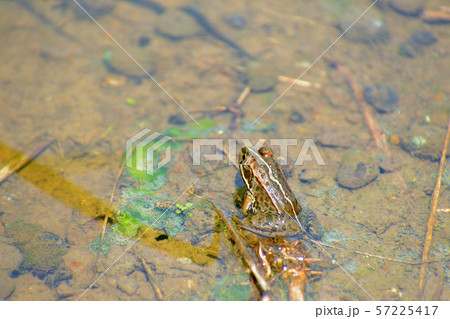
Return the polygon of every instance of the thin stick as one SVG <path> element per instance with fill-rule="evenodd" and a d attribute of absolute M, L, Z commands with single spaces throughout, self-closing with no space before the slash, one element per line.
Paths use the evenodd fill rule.
<path fill-rule="evenodd" d="M 251 90 L 249 86 L 246 86 L 241 93 L 237 99 L 235 103 L 235 105 L 239 106 L 243 105 L 242 104 L 249 94 Z"/>
<path fill-rule="evenodd" d="M 407 264 L 414 265 L 420 265 L 432 263 L 437 262 L 441 262 L 450 261 L 450 258 L 438 260 L 424 261 L 406 261 L 398 259 L 372 254 L 359 251 L 348 250 L 350 251 L 357 254 L 364 255 L 364 256 L 377 258 L 394 262 Z"/>
<path fill-rule="evenodd" d="M 127 159 L 129 158 L 136 147 L 138 143 L 134 143 L 134 144 L 131 149 L 129 149 L 120 167 L 113 189 L 111 193 L 109 202 L 109 206 L 111 206 L 115 195 L 115 192 L 117 188 L 121 176 L 122 176 Z M 102 231 L 100 241 L 99 250 L 101 248 L 106 230 L 108 218 L 111 217 L 108 211 L 105 215 L 103 223 Z"/>
<path fill-rule="evenodd" d="M 246 262 L 259 284 L 264 293 L 269 292 L 269 285 L 265 279 L 260 273 L 257 267 L 256 263 L 246 249 L 238 233 L 227 219 L 222 211 L 218 207 L 213 204 L 213 206 L 216 212 L 220 217 L 226 226 L 231 236 L 237 245 Z"/>
<path fill-rule="evenodd" d="M 217 106 L 211 107 L 205 110 L 206 109 L 196 109 L 189 111 L 192 113 L 212 113 L 225 112 L 229 112 L 238 116 L 240 116 L 242 113 L 243 112 L 239 110 L 234 107 L 230 106 L 223 105 L 219 105 Z"/>
<path fill-rule="evenodd" d="M 427 10 L 423 11 L 421 17 L 424 22 L 433 23 L 449 23 L 450 21 L 450 12 L 446 10 Z"/>
<path fill-rule="evenodd" d="M 240 122 L 240 121 L 243 116 L 243 112 L 239 109 L 239 105 L 235 103 L 234 102 L 232 106 L 221 105 L 213 107 L 211 107 L 206 110 L 198 109 L 192 110 L 189 112 L 194 113 L 217 113 L 212 115 L 213 116 L 223 112 L 227 112 L 231 113 L 232 117 L 231 119 L 230 130 L 235 130 Z"/>
<path fill-rule="evenodd" d="M 264 298 L 270 290 L 270 287 L 266 280 L 257 267 L 257 263 L 254 260 L 253 256 L 248 252 L 239 235 L 235 229 L 232 225 L 228 220 L 221 209 L 220 209 L 213 203 L 209 200 L 199 195 L 193 195 L 197 197 L 207 201 L 212 205 L 214 209 L 226 226 L 228 230 L 230 235 L 237 246 L 244 259 L 255 278 L 258 283 L 259 287 L 262 291 L 262 298 Z"/>
<path fill-rule="evenodd" d="M 113 188 L 110 198 L 109 203 L 111 205 L 113 201 L 115 194 L 115 192 L 117 188 L 120 178 L 123 173 L 126 161 L 125 159 L 122 164 L 120 168 L 114 185 Z M 128 158 L 128 153 L 127 156 Z"/>
<path fill-rule="evenodd" d="M 61 143 L 58 137 L 56 140 L 57 144 L 58 152 L 61 158 L 61 159 L 65 159 L 62 149 Z"/>
<path fill-rule="evenodd" d="M 316 83 L 298 79 L 288 77 L 280 75 L 279 74 L 278 79 L 280 82 L 289 83 L 291 84 L 294 83 L 294 85 L 301 87 L 310 88 L 314 88 L 319 89 L 323 86 L 319 83 Z"/>
<path fill-rule="evenodd" d="M 122 164 L 119 170 L 111 195 L 110 194 L 109 206 L 111 206 L 115 195 L 115 192 L 117 188 L 120 178 L 123 173 L 124 167 L 125 167 L 126 159 L 125 159 Z M 102 245 L 104 237 L 106 230 L 108 218 L 111 217 L 108 211 L 105 215 L 103 222 L 101 237 L 100 242 L 99 248 Z M 128 155 L 131 152 L 127 153 L 127 158 L 128 156 Z"/>
<path fill-rule="evenodd" d="M 159 301 L 165 300 L 164 299 L 163 295 L 160 289 L 156 286 L 156 282 L 154 277 L 153 277 L 151 269 L 148 266 L 143 258 L 141 256 L 140 260 L 143 266 L 147 276 L 147 278 L 151 285 Z"/>
<path fill-rule="evenodd" d="M 291 18 L 295 20 L 305 21 L 315 26 L 320 26 L 325 27 L 324 25 L 320 24 L 313 20 L 305 17 L 286 13 L 281 13 L 276 11 L 263 8 L 260 8 L 260 10 L 265 12 L 273 14 L 282 18 L 282 19 Z"/>
<path fill-rule="evenodd" d="M 386 138 L 384 133 L 378 124 L 373 115 L 371 110 L 364 102 L 362 92 L 353 77 L 350 70 L 345 66 L 339 63 L 334 61 L 334 65 L 337 70 L 344 75 L 352 91 L 356 101 L 359 107 L 364 118 L 366 124 L 370 131 L 376 147 L 381 153 L 387 157 L 391 156 L 386 142 Z"/>
<path fill-rule="evenodd" d="M 18 155 L 9 162 L 2 168 L 0 170 L 0 185 L 4 181 L 11 175 L 23 167 L 37 156 L 52 143 L 53 143 L 54 139 L 49 139 L 45 137 L 41 136 L 35 140 L 25 149 L 23 153 Z"/>
<path fill-rule="evenodd" d="M 320 242 L 321 245 L 331 248 L 336 249 L 341 249 L 357 254 L 380 259 L 394 262 L 407 264 L 414 265 L 421 265 L 425 263 L 426 264 L 438 262 L 443 262 L 450 261 L 449 257 L 448 259 L 429 260 L 424 262 L 422 261 L 408 261 L 382 256 L 364 252 L 349 249 L 344 246 L 340 247 Z"/>
<path fill-rule="evenodd" d="M 393 164 L 392 158 L 386 139 L 385 135 L 374 116 L 372 110 L 364 101 L 361 89 L 353 77 L 349 69 L 345 66 L 336 61 L 329 59 L 327 59 L 329 63 L 344 75 L 353 93 L 362 114 L 365 122 L 370 132 L 375 143 L 375 146 L 382 155 L 384 155 L 384 159 L 381 164 L 387 164 L 382 168 L 386 169 Z M 400 173 L 395 168 L 394 172 L 397 179 L 403 192 L 407 192 L 407 187 Z"/>
<path fill-rule="evenodd" d="M 20 0 L 16 2 L 24 8 L 32 15 L 37 18 L 40 22 L 49 27 L 57 34 L 66 37 L 66 38 L 78 43 L 78 42 L 77 38 L 76 38 L 70 34 L 69 34 L 64 31 L 60 27 L 56 25 L 42 13 L 41 12 L 40 10 L 36 9 L 30 1 Z"/>
<path fill-rule="evenodd" d="M 446 158 L 447 150 L 448 143 L 450 138 L 450 117 L 442 151 L 436 183 L 432 196 L 430 211 L 430 215 L 428 220 L 427 229 L 422 257 L 422 262 L 427 261 L 428 255 L 430 249 L 432 237 L 433 229 L 435 223 L 436 213 L 439 195 L 442 177 L 443 172 Z M 427 264 L 422 264 L 420 269 L 419 288 L 420 294 L 423 295 L 424 291 L 424 287 L 425 275 Z"/>

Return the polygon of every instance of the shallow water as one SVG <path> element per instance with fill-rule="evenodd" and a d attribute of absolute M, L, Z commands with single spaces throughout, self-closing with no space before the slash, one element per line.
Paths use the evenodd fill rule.
<path fill-rule="evenodd" d="M 164 1 L 168 8 L 195 5 L 218 31 L 258 60 L 274 69 L 257 77 L 281 76 L 295 78 L 307 71 L 301 79 L 318 85 L 306 88 L 275 80 L 274 87 L 264 92 L 252 91 L 239 107 L 244 117 L 236 120 L 231 112 L 197 112 L 225 105 L 231 106 L 244 89 L 249 58 L 210 32 L 203 31 L 175 42 L 158 31 L 158 13 L 129 1 L 104 1 L 104 6 L 113 5 L 113 11 L 95 17 L 104 31 L 71 1 L 21 1 L 0 2 L 1 79 L 0 103 L 1 167 L 36 138 L 45 135 L 56 140 L 27 166 L 0 184 L 0 243 L 21 248 L 7 233 L 8 225 L 19 219 L 62 237 L 68 249 L 57 272 L 45 275 L 34 270 L 0 266 L 14 288 L 4 292 L 6 300 L 157 300 L 157 296 L 144 271 L 142 258 L 153 272 L 152 282 L 162 291 L 165 300 L 244 300 L 254 298 L 246 266 L 210 206 L 186 192 L 193 182 L 197 193 L 223 209 L 228 217 L 239 212 L 232 197 L 236 188 L 243 185 L 235 168 L 226 161 L 201 161 L 201 165 L 193 165 L 192 142 L 182 141 L 172 145 L 170 160 L 160 178 L 143 179 L 126 170 L 120 179 L 111 206 L 109 202 L 121 165 L 127 141 L 145 128 L 178 138 L 249 138 L 254 145 L 259 139 L 293 139 L 299 144 L 289 147 L 288 157 L 295 161 L 306 138 L 312 138 L 325 162 L 324 167 L 310 161 L 293 168 L 287 179 L 295 194 L 305 198 L 325 227 L 324 248 L 346 271 L 335 265 L 315 266 L 324 273 L 306 284 L 306 300 L 419 300 L 419 265 L 398 262 L 391 259 L 416 262 L 421 259 L 438 162 L 399 146 L 409 134 L 421 136 L 414 128 L 445 130 L 449 119 L 450 24 L 426 24 L 419 18 L 402 15 L 388 6 L 369 9 L 382 20 L 374 20 L 371 32 L 384 25 L 390 36 L 362 34 L 339 38 L 342 32 L 337 26 L 345 18 L 352 23 L 372 1 L 346 1 L 337 6 L 331 1 Z M 344 152 L 358 150 L 380 159 L 357 104 L 342 73 L 331 67 L 329 61 L 336 60 L 348 68 L 359 87 L 387 84 L 399 95 L 398 107 L 391 113 L 372 112 L 388 139 L 389 150 L 399 166 L 396 172 L 382 172 L 369 184 L 353 190 L 339 186 L 336 178 Z M 429 259 L 442 261 L 427 265 L 425 299 L 449 300 L 449 214 L 438 212 Z M 168 216 L 145 233 L 144 239 L 134 244 L 136 233 L 115 233 L 111 223 L 100 256 L 94 242 L 102 232 L 102 209 L 130 209 Z M 155 82 L 126 56 L 116 65 L 129 75 L 111 73 L 104 61 L 110 54 L 123 55 L 118 43 L 143 65 L 148 62 Z M 448 163 L 443 176 L 438 209 L 450 209 L 450 169 Z M 431 31 L 437 41 L 428 45 L 408 41 L 417 30 Z M 280 279 L 273 284 L 273 300 L 288 299 L 287 288 Z M 425 142 L 441 151 L 443 136 L 432 135 Z M 326 253 L 304 240 L 312 255 L 328 260 Z M 234 29 L 221 17 L 236 13 L 235 23 L 242 28 Z M 129 192 L 144 185 L 149 188 L 144 195 Z M 441 2 L 429 0 L 424 7 L 433 9 Z M 200 121 L 211 117 L 213 126 Z M 371 258 L 353 251 L 378 255 Z M 199 131 L 190 116 L 201 123 Z M 272 146 L 278 155 L 280 146 Z"/>

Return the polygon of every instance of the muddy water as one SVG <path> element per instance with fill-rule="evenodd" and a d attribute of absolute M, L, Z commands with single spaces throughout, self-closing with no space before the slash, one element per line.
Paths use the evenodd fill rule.
<path fill-rule="evenodd" d="M 231 113 L 199 113 L 194 111 L 232 104 L 243 89 L 248 58 L 191 17 L 194 33 L 176 41 L 168 38 L 158 28 L 159 13 L 126 1 L 104 1 L 96 17 L 98 23 L 126 49 L 149 62 L 149 70 L 161 87 L 143 74 L 134 63 L 115 62 L 120 74 L 111 73 L 104 63 L 105 56 L 123 53 L 114 41 L 70 1 L 46 1 L 39 4 L 24 0 L 19 2 L 5 1 L 0 2 L 1 79 L 0 104 L 1 162 L 2 166 L 35 138 L 46 133 L 56 141 L 30 165 L 0 184 L 1 253 L 16 248 L 16 265 L 1 265 L 8 289 L 0 292 L 9 300 L 111 300 L 154 300 L 158 297 L 149 282 L 142 265 L 143 259 L 153 272 L 153 280 L 167 300 L 243 300 L 254 298 L 246 267 L 211 208 L 184 191 L 195 181 L 196 192 L 224 209 L 228 217 L 238 213 L 233 203 L 233 192 L 241 183 L 234 168 L 226 161 L 204 162 L 199 166 L 192 166 L 191 146 L 188 142 L 173 151 L 164 182 L 148 201 L 156 205 L 194 203 L 188 213 L 171 209 L 172 214 L 186 216 L 179 230 L 171 233 L 167 225 L 147 232 L 146 239 L 132 246 L 90 289 L 86 290 L 133 242 L 133 237 L 118 239 L 100 254 L 89 248 L 102 231 L 102 223 L 92 217 L 104 215 L 99 207 L 106 209 L 119 171 L 127 140 L 144 128 L 163 133 L 178 125 L 183 130 L 193 122 L 180 105 L 196 119 L 213 116 L 216 128 L 200 136 L 259 139 L 297 138 L 299 145 L 289 147 L 289 157 L 295 159 L 305 138 L 312 138 L 317 144 L 326 166 L 319 166 L 312 162 L 294 168 L 288 179 L 294 192 L 306 198 L 324 226 L 326 250 L 347 272 L 335 265 L 316 266 L 324 273 L 307 284 L 307 300 L 418 300 L 419 265 L 397 261 L 415 262 L 420 261 L 438 163 L 417 152 L 407 152 L 400 146 L 407 136 L 416 136 L 415 142 L 424 144 L 421 129 L 445 132 L 449 114 L 450 24 L 425 24 L 420 18 L 407 16 L 387 6 L 370 8 L 374 17 L 368 33 L 362 28 L 335 43 L 325 55 L 347 66 L 361 88 L 387 84 L 399 97 L 394 108 L 386 102 L 388 113 L 372 112 L 389 140 L 389 149 L 398 165 L 397 173 L 381 172 L 372 182 L 355 189 L 343 188 L 336 180 L 343 153 L 356 150 L 377 155 L 369 132 L 343 75 L 321 58 L 302 78 L 321 87 L 292 87 L 261 118 L 255 128 L 250 125 L 288 88 L 289 83 L 275 81 L 272 88 L 263 92 L 251 92 L 242 105 L 243 118 L 230 129 Z M 354 21 L 372 2 L 360 0 L 337 6 L 331 1 L 286 1 L 282 3 L 267 1 L 194 1 L 165 1 L 164 6 L 173 8 L 195 4 L 218 31 L 258 60 L 276 69 L 257 76 L 270 82 L 275 74 L 297 79 L 340 35 L 342 28 Z M 33 257 L 7 234 L 8 225 L 21 220 L 63 239 L 67 249 L 58 268 L 47 275 L 20 263 Z M 442 261 L 429 264 L 426 275 L 425 299 L 448 300 L 450 295 L 448 264 L 449 252 L 449 213 L 438 213 L 429 259 Z M 123 191 L 138 184 L 132 177 L 123 175 L 113 199 L 112 210 L 127 201 Z M 446 165 L 438 208 L 450 209 L 450 168 Z M 288 299 L 287 290 L 282 282 L 275 282 L 273 299 Z M 441 151 L 443 135 L 426 136 L 426 142 Z M 313 255 L 328 258 L 320 248 L 307 244 Z M 432 9 L 440 5 L 439 1 L 429 0 L 424 7 Z M 378 255 L 369 258 L 354 251 Z"/>

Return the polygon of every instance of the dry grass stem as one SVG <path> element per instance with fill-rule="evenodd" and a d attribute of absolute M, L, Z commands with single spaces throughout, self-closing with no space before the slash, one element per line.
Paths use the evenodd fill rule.
<path fill-rule="evenodd" d="M 413 265 L 421 265 L 425 263 L 426 264 L 438 262 L 443 262 L 450 261 L 450 259 L 429 260 L 424 262 L 422 261 L 409 261 L 392 258 L 373 254 L 359 251 L 349 249 L 343 246 L 342 247 L 338 247 L 330 244 L 326 244 L 319 241 L 320 245 L 335 249 L 342 249 L 356 254 L 363 255 L 369 257 L 376 258 L 384 260 L 392 261 L 392 262 L 408 264 Z"/>
<path fill-rule="evenodd" d="M 52 143 L 53 143 L 54 139 L 49 139 L 46 137 L 41 136 L 35 140 L 21 153 L 8 162 L 4 167 L 0 169 L 0 183 L 6 180 L 9 176 L 13 174 L 19 170 L 31 161 L 36 157 Z"/>
<path fill-rule="evenodd" d="M 448 144 L 450 137 L 450 117 L 449 121 L 442 151 L 435 187 L 432 196 L 431 202 L 430 213 L 427 226 L 427 229 L 424 246 L 422 257 L 422 262 L 424 262 L 421 266 L 420 270 L 419 285 L 419 290 L 421 295 L 423 295 L 424 289 L 425 278 L 425 274 L 427 266 L 425 262 L 427 261 L 432 239 L 433 229 L 436 221 L 436 217 L 438 201 L 443 171 L 444 169 L 447 151 Z"/>
<path fill-rule="evenodd" d="M 421 17 L 424 22 L 433 23 L 446 23 L 450 22 L 450 10 L 448 10 L 448 7 L 440 7 L 439 10 L 426 10 L 422 13 Z"/>
<path fill-rule="evenodd" d="M 318 89 L 322 88 L 322 85 L 320 83 L 316 83 L 298 79 L 288 77 L 280 75 L 278 77 L 279 82 L 288 83 L 290 84 L 295 83 L 293 84 L 300 87 L 309 88 L 314 88 Z"/>
<path fill-rule="evenodd" d="M 240 106 L 248 96 L 251 90 L 249 86 L 246 86 L 241 93 L 237 99 L 235 103 L 235 105 Z"/>
<path fill-rule="evenodd" d="M 249 253 L 236 230 L 228 220 L 222 210 L 209 200 L 203 197 L 198 195 L 193 195 L 204 200 L 210 203 L 223 222 L 227 228 L 230 235 L 233 240 L 238 248 L 245 262 L 249 268 L 252 273 L 258 284 L 258 288 L 262 291 L 260 291 L 262 299 L 266 299 L 268 297 L 270 290 L 270 286 L 264 277 L 260 272 L 257 266 L 257 262 L 254 260 L 253 256 Z"/>
<path fill-rule="evenodd" d="M 384 158 L 380 164 L 385 170 L 391 171 L 393 170 L 399 185 L 399 186 L 403 193 L 406 193 L 407 187 L 402 177 L 396 168 L 396 165 L 390 152 L 387 142 L 386 136 L 377 121 L 372 110 L 364 101 L 361 89 L 352 75 L 350 70 L 345 66 L 336 61 L 327 58 L 327 61 L 343 75 L 347 81 L 351 89 L 362 114 L 366 125 L 368 128 L 374 141 L 376 149 Z"/>
<path fill-rule="evenodd" d="M 142 264 L 144 269 L 147 276 L 147 278 L 151 285 L 159 301 L 165 300 L 164 299 L 163 294 L 156 284 L 156 281 L 152 274 L 152 272 L 150 268 L 148 266 L 143 258 L 141 256 L 140 260 Z"/>

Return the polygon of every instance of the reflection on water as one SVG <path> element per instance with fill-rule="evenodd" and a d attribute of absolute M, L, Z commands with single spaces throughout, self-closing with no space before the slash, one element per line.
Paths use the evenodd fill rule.
<path fill-rule="evenodd" d="M 450 112 L 448 79 L 450 26 L 445 20 L 445 10 L 439 15 L 439 1 L 379 1 L 354 23 L 373 1 L 256 1 L 201 2 L 132 0 L 128 1 L 78 1 L 98 25 L 72 0 L 51 0 L 39 4 L 25 0 L 1 2 L 0 32 L 3 64 L 1 69 L 0 146 L 1 168 L 14 160 L 34 138 L 47 134 L 56 140 L 33 161 L 0 183 L 0 298 L 11 300 L 130 300 L 158 300 L 158 288 L 166 300 L 244 300 L 257 298 L 242 257 L 210 204 L 193 196 L 192 183 L 196 194 L 213 201 L 231 221 L 231 215 L 243 216 L 234 203 L 234 191 L 245 184 L 227 159 L 212 161 L 201 157 L 200 165 L 193 165 L 192 138 L 225 138 L 225 150 L 231 139 L 248 139 L 255 145 L 259 139 L 290 139 L 298 142 L 288 147 L 288 164 L 283 168 L 293 192 L 305 197 L 324 227 L 323 247 L 349 274 L 331 262 L 322 249 L 301 236 L 312 258 L 324 259 L 310 266 L 322 275 L 310 277 L 306 285 L 306 300 L 415 300 L 419 298 L 419 260 L 422 254 L 431 199 Z M 438 213 L 428 260 L 441 260 L 427 265 L 425 299 L 449 300 L 449 214 Z M 126 141 L 146 128 L 172 138 L 163 148 L 158 147 L 160 138 L 148 138 L 131 154 L 131 165 L 125 165 Z M 312 137 L 325 161 L 325 167 L 308 160 L 301 166 L 288 165 L 297 158 L 305 139 Z M 170 162 L 152 175 L 139 170 L 139 149 L 157 148 L 150 166 L 164 159 L 170 149 Z M 445 165 L 438 208 L 443 213 L 450 207 L 449 164 Z M 279 275 L 272 283 L 272 300 L 289 299 L 289 289 Z M 110 218 L 102 237 L 104 215 Z M 202 148 L 209 155 L 215 152 L 214 146 Z M 272 142 L 272 147 L 278 155 L 283 149 Z"/>

